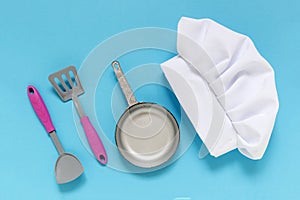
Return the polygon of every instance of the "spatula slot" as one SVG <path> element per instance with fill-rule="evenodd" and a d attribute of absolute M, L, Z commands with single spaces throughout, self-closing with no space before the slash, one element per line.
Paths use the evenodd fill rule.
<path fill-rule="evenodd" d="M 56 84 L 59 88 L 61 91 L 62 92 L 66 92 L 66 90 L 63 86 L 61 82 L 58 77 L 55 77 L 54 80 Z"/>
<path fill-rule="evenodd" d="M 67 90 L 71 90 L 73 86 L 73 83 L 70 77 L 67 77 L 70 75 L 66 74 L 62 74 L 62 78 L 67 87 Z"/>
<path fill-rule="evenodd" d="M 77 85 L 76 79 L 74 74 L 73 71 L 69 71 L 69 74 L 68 72 L 70 79 L 70 80 L 73 84 L 75 88 Z"/>

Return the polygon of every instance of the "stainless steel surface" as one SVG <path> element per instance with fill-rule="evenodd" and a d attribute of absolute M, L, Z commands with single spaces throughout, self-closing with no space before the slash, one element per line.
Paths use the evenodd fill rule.
<path fill-rule="evenodd" d="M 49 133 L 53 143 L 54 143 L 55 146 L 57 151 L 58 151 L 59 155 L 63 154 L 64 152 L 64 150 L 59 140 L 58 139 L 58 138 L 55 131 L 51 131 L 53 132 Z"/>
<path fill-rule="evenodd" d="M 62 184 L 67 183 L 75 179 L 81 175 L 82 174 L 84 170 L 82 165 L 78 158 L 73 155 L 69 153 L 65 153 L 63 148 L 57 136 L 55 131 L 50 132 L 50 136 L 60 156 L 58 158 L 55 165 L 55 172 L 56 180 L 58 184 Z"/>
<path fill-rule="evenodd" d="M 68 67 L 63 69 L 50 75 L 48 78 L 60 97 L 63 101 L 67 101 L 72 99 L 77 111 L 80 118 L 85 116 L 85 114 L 79 101 L 77 97 L 84 93 L 84 90 L 82 86 L 75 67 L 74 66 L 70 66 Z"/>
<path fill-rule="evenodd" d="M 82 165 L 78 159 L 73 155 L 68 153 L 62 153 L 57 160 L 55 166 L 55 170 L 56 180 L 58 184 L 62 184 L 67 183 L 74 180 L 82 174 L 84 170 Z"/>
<path fill-rule="evenodd" d="M 78 96 L 84 93 L 84 91 L 79 78 L 77 74 L 76 68 L 74 66 L 70 66 L 68 67 L 63 69 L 55 73 L 51 74 L 48 78 L 51 83 L 63 101 L 66 101 L 72 99 L 73 95 Z"/>
<path fill-rule="evenodd" d="M 114 61 L 112 64 L 112 66 L 113 68 L 119 83 L 123 93 L 129 106 L 133 105 L 137 103 L 135 96 L 133 94 L 132 90 L 129 85 L 124 75 L 119 62 L 118 61 Z"/>
<path fill-rule="evenodd" d="M 180 135 L 178 125 L 175 119 L 170 112 L 157 104 L 147 103 L 139 103 L 128 108 L 120 118 L 116 127 L 116 142 L 119 150 L 123 157 L 133 164 L 140 167 L 149 168 L 158 166 L 169 160 L 176 151 L 180 139 Z"/>
<path fill-rule="evenodd" d="M 179 128 L 176 120 L 172 114 L 166 109 L 158 104 L 150 103 L 138 103 L 134 97 L 133 93 L 125 78 L 120 65 L 116 60 L 112 64 L 113 68 L 123 92 L 129 105 L 129 106 L 120 118 L 116 126 L 115 139 L 120 152 L 124 158 L 134 165 L 144 168 L 149 168 L 161 165 L 169 160 L 176 151 L 179 144 L 180 136 Z"/>
<path fill-rule="evenodd" d="M 75 106 L 75 107 L 80 118 L 84 117 L 85 115 L 84 111 L 79 101 L 77 96 L 73 96 L 72 100 L 73 98 L 73 102 Z"/>

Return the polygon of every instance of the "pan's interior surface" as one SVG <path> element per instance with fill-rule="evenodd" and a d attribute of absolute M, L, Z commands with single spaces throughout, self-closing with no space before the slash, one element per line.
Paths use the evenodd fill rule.
<path fill-rule="evenodd" d="M 173 115 L 166 109 L 158 104 L 150 103 L 137 103 L 126 110 L 119 120 L 116 129 L 116 142 L 119 150 L 123 157 L 133 164 L 139 167 L 148 168 L 159 166 L 169 160 L 176 151 L 179 143 L 180 134 L 178 125 Z"/>

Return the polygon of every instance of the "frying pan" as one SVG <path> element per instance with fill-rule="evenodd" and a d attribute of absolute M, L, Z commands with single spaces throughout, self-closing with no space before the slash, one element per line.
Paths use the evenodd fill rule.
<path fill-rule="evenodd" d="M 118 149 L 122 156 L 128 161 L 134 165 L 143 168 L 152 168 L 163 164 L 169 160 L 175 153 L 179 143 L 180 137 L 180 133 L 178 124 L 172 113 L 165 108 L 155 103 L 143 102 L 137 102 L 135 97 L 124 75 L 119 62 L 115 61 L 111 63 L 122 91 L 129 105 L 120 118 L 116 126 L 115 134 L 115 138 Z"/>

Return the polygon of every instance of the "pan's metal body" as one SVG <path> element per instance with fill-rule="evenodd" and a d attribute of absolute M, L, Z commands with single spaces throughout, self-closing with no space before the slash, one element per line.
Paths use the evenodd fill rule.
<path fill-rule="evenodd" d="M 129 106 L 122 115 L 117 123 L 115 137 L 117 146 L 123 157 L 131 163 L 139 167 L 148 168 L 159 166 L 169 160 L 176 151 L 180 138 L 180 133 L 178 123 L 172 114 L 165 108 L 155 103 L 137 102 L 128 83 L 125 78 L 119 63 L 115 60 L 112 65 L 121 87 Z"/>

